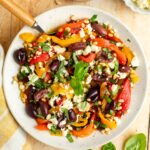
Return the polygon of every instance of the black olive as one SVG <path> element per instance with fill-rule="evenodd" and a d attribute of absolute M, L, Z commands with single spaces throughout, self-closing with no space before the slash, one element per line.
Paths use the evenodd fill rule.
<path fill-rule="evenodd" d="M 48 90 L 47 89 L 43 89 L 38 91 L 34 94 L 34 99 L 38 101 L 39 100 L 46 94 L 48 93 Z"/>
<path fill-rule="evenodd" d="M 122 72 L 124 72 L 129 73 L 130 71 L 130 67 L 128 66 L 120 65 L 119 67 L 119 71 Z"/>
<path fill-rule="evenodd" d="M 54 59 L 50 65 L 50 67 L 51 71 L 56 72 L 58 70 L 60 63 L 61 62 L 57 59 L 55 59 L 55 61 Z"/>
<path fill-rule="evenodd" d="M 35 104 L 32 104 L 30 103 L 26 105 L 26 112 L 30 117 L 35 118 L 37 114 L 36 108 L 37 108 Z"/>
<path fill-rule="evenodd" d="M 14 57 L 17 63 L 21 64 L 19 65 L 24 65 L 27 61 L 27 54 L 25 49 L 23 48 L 19 49 L 14 52 Z"/>
<path fill-rule="evenodd" d="M 47 116 L 49 112 L 49 108 L 48 104 L 42 101 L 40 101 L 38 102 L 41 113 L 45 118 Z"/>
<path fill-rule="evenodd" d="M 71 109 L 68 111 L 69 117 L 69 119 L 72 121 L 76 121 L 77 117 L 73 109 Z"/>

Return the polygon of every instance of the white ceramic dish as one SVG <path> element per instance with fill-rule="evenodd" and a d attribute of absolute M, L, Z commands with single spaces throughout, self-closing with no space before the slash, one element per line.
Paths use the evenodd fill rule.
<path fill-rule="evenodd" d="M 137 12 L 141 14 L 150 14 L 150 10 L 142 9 L 137 6 L 137 5 L 132 2 L 132 0 L 124 0 L 125 4 L 133 11 Z"/>
<path fill-rule="evenodd" d="M 112 16 L 100 10 L 89 7 L 79 6 L 65 6 L 48 11 L 40 15 L 36 19 L 43 28 L 47 31 L 66 22 L 69 19 L 70 15 L 75 15 L 79 18 L 90 17 L 94 14 L 98 14 L 98 20 L 102 22 L 108 22 L 117 29 L 120 36 L 128 46 L 130 46 L 133 51 L 135 51 L 140 62 L 139 69 L 138 67 L 137 72 L 140 77 L 140 81 L 135 87 L 132 93 L 132 100 L 129 113 L 122 118 L 122 123 L 109 135 L 103 135 L 97 131 L 90 136 L 85 138 L 79 139 L 75 139 L 74 143 L 69 143 L 65 137 L 56 137 L 52 136 L 47 132 L 41 132 L 35 129 L 34 127 L 36 124 L 34 120 L 27 116 L 24 110 L 24 105 L 21 101 L 19 97 L 19 90 L 17 85 L 12 85 L 12 77 L 17 74 L 19 67 L 15 62 L 13 58 L 13 52 L 18 48 L 22 47 L 23 41 L 19 39 L 19 34 L 23 32 L 31 32 L 37 34 L 34 30 L 26 26 L 20 31 L 14 39 L 10 47 L 6 57 L 3 74 L 4 78 L 4 90 L 8 105 L 13 115 L 17 121 L 22 127 L 28 133 L 38 140 L 44 143 L 58 148 L 76 150 L 92 148 L 100 145 L 108 141 L 122 133 L 126 129 L 128 128 L 131 123 L 136 117 L 143 104 L 146 91 L 147 79 L 147 69 L 144 54 L 139 43 L 134 36 L 122 23 Z M 131 41 L 131 43 L 127 42 L 128 37 Z"/>
<path fill-rule="evenodd" d="M 2 79 L 2 70 L 4 57 L 4 50 L 2 46 L 1 45 L 0 43 L 0 85 L 1 87 Z"/>

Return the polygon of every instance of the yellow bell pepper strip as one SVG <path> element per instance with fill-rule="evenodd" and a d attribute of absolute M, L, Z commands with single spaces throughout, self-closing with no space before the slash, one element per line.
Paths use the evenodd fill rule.
<path fill-rule="evenodd" d="M 65 52 L 61 54 L 61 55 L 65 57 L 66 60 L 69 60 L 72 54 L 72 52 Z"/>
<path fill-rule="evenodd" d="M 85 126 L 88 122 L 88 118 L 90 117 L 90 113 L 88 111 L 86 114 L 86 118 L 83 118 L 83 116 L 79 116 L 78 121 L 79 122 L 73 122 L 70 124 L 76 127 L 81 127 Z"/>
<path fill-rule="evenodd" d="M 84 128 L 78 131 L 76 130 L 72 130 L 72 134 L 77 137 L 82 137 L 80 138 L 85 137 L 91 135 L 92 133 L 95 129 L 94 128 L 94 123 L 95 115 L 94 113 L 91 119 L 90 124 L 88 125 Z"/>
<path fill-rule="evenodd" d="M 120 50 L 119 49 L 117 46 L 111 43 L 110 42 L 109 40 L 102 38 L 97 38 L 93 40 L 93 42 L 97 42 L 98 44 L 98 46 L 100 46 L 104 48 L 108 48 L 110 50 L 115 52 L 119 61 L 120 64 L 125 65 L 127 60 L 126 57 L 126 55 Z"/>
<path fill-rule="evenodd" d="M 107 86 L 106 88 L 107 84 L 106 82 L 103 82 L 100 87 L 100 98 L 102 99 L 104 96 L 108 91 Z"/>
<path fill-rule="evenodd" d="M 102 110 L 105 110 L 107 103 L 106 99 L 103 99 L 102 102 Z"/>
<path fill-rule="evenodd" d="M 35 71 L 39 78 L 42 78 L 43 74 L 47 72 L 47 68 L 42 67 L 44 68 L 37 67 L 36 66 Z"/>
<path fill-rule="evenodd" d="M 33 42 L 36 38 L 36 36 L 31 33 L 25 32 L 27 33 L 23 33 L 18 36 L 24 41 L 27 42 Z"/>
<path fill-rule="evenodd" d="M 130 76 L 131 80 L 134 84 L 138 82 L 139 80 L 139 78 L 135 70 L 132 69 L 130 73 Z"/>
<path fill-rule="evenodd" d="M 107 127 L 112 129 L 117 127 L 117 125 L 115 121 L 109 121 L 109 120 L 105 118 L 100 109 L 98 110 L 98 114 L 100 118 L 102 123 L 106 125 L 107 125 Z"/>
<path fill-rule="evenodd" d="M 80 36 L 78 35 L 74 35 L 69 38 L 65 39 L 61 39 L 55 36 L 51 36 L 52 41 L 57 44 L 58 44 L 63 47 L 67 47 L 71 44 L 78 42 L 82 41 L 81 40 Z"/>
<path fill-rule="evenodd" d="M 124 45 L 122 49 L 122 52 L 126 55 L 127 59 L 127 63 L 128 65 L 131 64 L 132 58 L 133 60 L 134 55 L 130 48 Z"/>
<path fill-rule="evenodd" d="M 42 34 L 37 40 L 38 43 L 43 43 L 50 40 L 51 38 L 52 37 L 46 34 Z"/>

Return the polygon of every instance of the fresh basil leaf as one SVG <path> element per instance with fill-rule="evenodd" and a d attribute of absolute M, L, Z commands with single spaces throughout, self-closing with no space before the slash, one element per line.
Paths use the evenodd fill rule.
<path fill-rule="evenodd" d="M 145 150 L 146 148 L 146 136 L 142 133 L 140 133 L 132 136 L 128 139 L 127 140 L 125 143 L 124 150 Z"/>
<path fill-rule="evenodd" d="M 97 22 L 96 18 L 97 20 L 97 15 L 93 15 L 90 19 L 89 21 L 92 23 Z"/>
<path fill-rule="evenodd" d="M 105 143 L 102 147 L 102 150 L 116 150 L 116 149 L 115 145 L 111 142 L 110 142 L 106 144 Z"/>
<path fill-rule="evenodd" d="M 117 60 L 113 63 L 115 64 L 114 69 L 112 72 L 112 75 L 116 74 L 118 72 L 119 68 L 119 64 Z"/>
<path fill-rule="evenodd" d="M 70 143 L 74 142 L 74 141 L 71 134 L 69 132 L 66 136 L 66 137 Z"/>

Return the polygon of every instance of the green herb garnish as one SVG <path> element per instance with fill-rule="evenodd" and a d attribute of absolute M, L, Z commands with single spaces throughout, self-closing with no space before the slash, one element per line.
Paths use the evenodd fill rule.
<path fill-rule="evenodd" d="M 110 97 L 106 96 L 104 96 L 104 99 L 109 103 L 113 102 L 112 101 L 112 99 Z"/>
<path fill-rule="evenodd" d="M 90 23 L 98 22 L 97 21 L 97 15 L 93 15 L 90 19 L 90 21 L 89 19 Z"/>
<path fill-rule="evenodd" d="M 127 40 L 128 42 L 132 42 L 131 41 L 128 37 Z"/>
<path fill-rule="evenodd" d="M 39 89 L 44 89 L 50 86 L 51 85 L 46 83 L 41 79 L 37 79 L 39 80 L 35 81 L 35 87 Z"/>
<path fill-rule="evenodd" d="M 68 109 L 64 108 L 61 108 L 61 109 L 65 116 L 69 119 Z"/>
<path fill-rule="evenodd" d="M 116 74 L 118 72 L 119 68 L 119 64 L 117 60 L 113 63 L 115 64 L 114 68 L 114 72 L 113 70 L 112 75 Z"/>
<path fill-rule="evenodd" d="M 74 141 L 71 134 L 69 132 L 66 136 L 66 137 L 71 144 L 73 141 Z"/>

